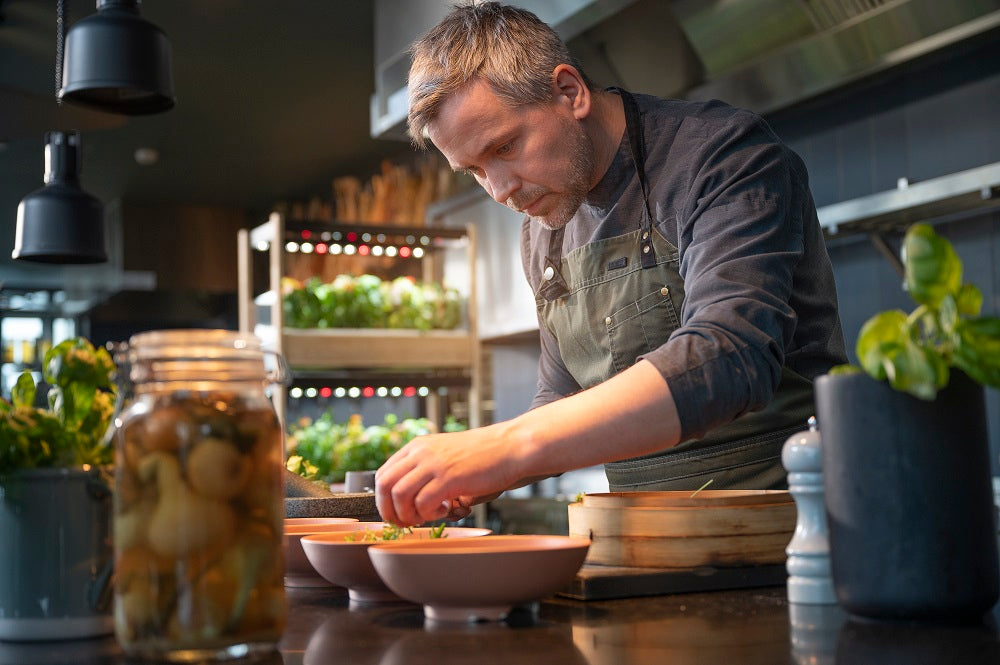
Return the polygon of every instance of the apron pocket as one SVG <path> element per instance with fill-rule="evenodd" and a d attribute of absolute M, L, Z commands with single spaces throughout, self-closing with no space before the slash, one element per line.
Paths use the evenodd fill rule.
<path fill-rule="evenodd" d="M 611 354 L 615 373 L 619 372 L 633 365 L 637 357 L 653 350 L 665 343 L 674 330 L 679 327 L 679 318 L 671 296 L 671 289 L 667 286 L 662 286 L 638 300 L 616 311 L 605 319 Z"/>

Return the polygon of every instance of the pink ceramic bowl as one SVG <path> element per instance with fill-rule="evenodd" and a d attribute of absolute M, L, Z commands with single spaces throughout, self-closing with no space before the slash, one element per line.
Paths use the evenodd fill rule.
<path fill-rule="evenodd" d="M 375 570 L 390 590 L 402 598 L 423 605 L 425 616 L 431 620 L 453 622 L 503 619 L 514 605 L 536 601 L 569 586 L 585 559 L 590 543 L 588 538 L 551 535 L 498 535 L 485 538 L 461 540 L 405 541 L 376 544 L 368 552 Z"/>
<path fill-rule="evenodd" d="M 354 522 L 360 521 L 353 517 L 304 517 L 302 518 L 284 518 L 284 527 L 307 525 L 334 524 L 338 524 Z"/>
<path fill-rule="evenodd" d="M 285 564 L 284 585 L 290 587 L 329 587 L 333 585 L 318 575 L 306 558 L 301 546 L 301 538 L 306 535 L 363 529 L 362 523 L 354 518 L 287 518 L 285 522 L 283 543 Z"/>
<path fill-rule="evenodd" d="M 332 585 L 346 587 L 351 600 L 361 602 L 373 602 L 400 601 L 399 597 L 388 589 L 376 572 L 368 555 L 368 549 L 379 541 L 365 539 L 365 535 L 358 532 L 338 532 L 305 536 L 300 541 L 306 557 L 316 571 Z M 466 540 L 472 537 L 486 536 L 491 533 L 490 529 L 462 527 L 448 527 L 444 529 L 443 538 L 431 538 L 431 528 L 420 527 L 414 529 L 401 540 L 384 542 L 441 542 L 455 540 Z M 373 539 L 382 533 L 383 523 L 366 523 Z"/>

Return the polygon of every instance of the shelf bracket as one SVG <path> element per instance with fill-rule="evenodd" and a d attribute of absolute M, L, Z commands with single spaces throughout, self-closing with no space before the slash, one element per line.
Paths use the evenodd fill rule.
<path fill-rule="evenodd" d="M 901 278 L 905 276 L 905 269 L 899 255 L 898 251 L 894 249 L 886 238 L 882 233 L 873 232 L 868 234 L 871 242 L 879 253 L 885 258 Z"/>

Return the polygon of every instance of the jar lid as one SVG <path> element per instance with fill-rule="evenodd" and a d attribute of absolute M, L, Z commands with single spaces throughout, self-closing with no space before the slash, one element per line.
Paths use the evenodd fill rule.
<path fill-rule="evenodd" d="M 130 374 L 133 381 L 184 381 L 202 379 L 229 381 L 263 381 L 268 379 L 260 339 L 251 334 L 219 329 L 176 329 L 143 332 L 132 336 L 129 341 L 128 359 L 131 366 Z"/>
<path fill-rule="evenodd" d="M 261 340 L 253 334 L 221 329 L 174 329 L 149 331 L 133 335 L 129 341 L 130 355 L 136 359 L 159 357 L 164 358 L 246 358 L 259 357 L 261 353 Z"/>

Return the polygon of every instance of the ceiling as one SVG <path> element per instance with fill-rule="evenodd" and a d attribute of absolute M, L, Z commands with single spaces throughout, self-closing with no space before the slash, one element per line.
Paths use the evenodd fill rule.
<path fill-rule="evenodd" d="M 370 173 L 383 158 L 411 151 L 403 141 L 371 139 L 369 132 L 369 101 L 373 88 L 373 0 L 310 1 L 306 0 L 147 0 L 140 5 L 141 16 L 164 30 L 172 46 L 177 105 L 170 111 L 154 115 L 125 117 L 58 105 L 55 100 L 56 0 L 0 0 L 0 239 L 0 261 L 10 256 L 17 203 L 23 195 L 42 186 L 44 132 L 53 129 L 81 129 L 83 148 L 82 183 L 85 189 L 106 202 L 116 199 L 146 204 L 171 203 L 219 205 L 246 209 L 250 215 L 263 215 L 275 202 L 329 194 L 332 177 Z M 66 0 L 67 26 L 95 12 L 96 0 Z M 138 148 L 157 149 L 161 159 L 154 165 L 140 166 L 133 156 Z"/>

